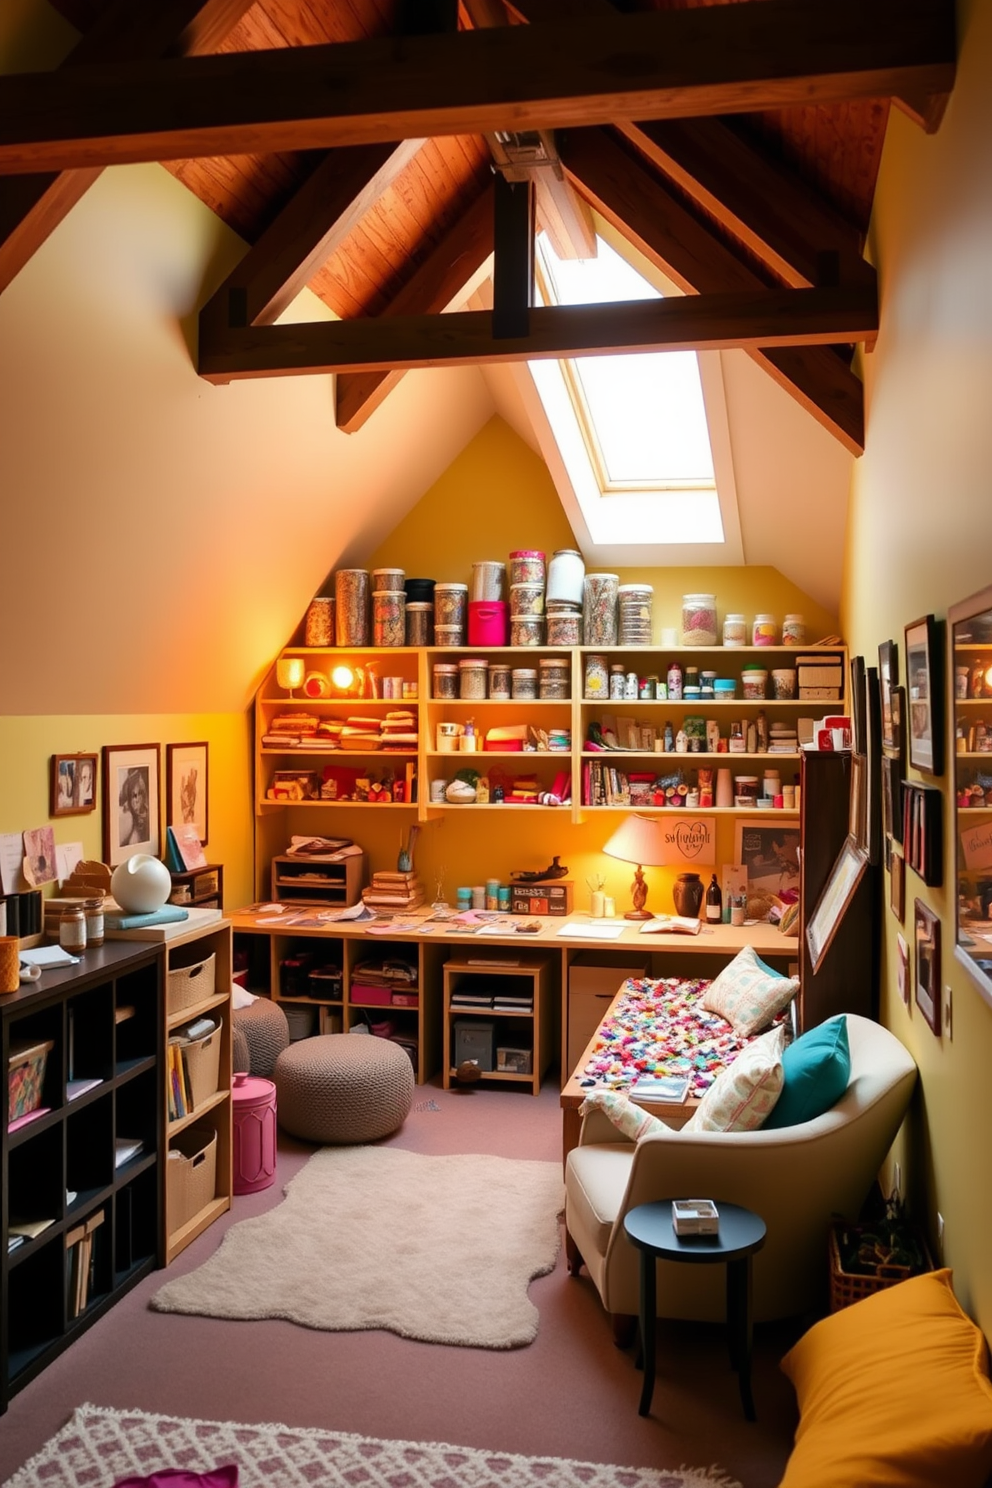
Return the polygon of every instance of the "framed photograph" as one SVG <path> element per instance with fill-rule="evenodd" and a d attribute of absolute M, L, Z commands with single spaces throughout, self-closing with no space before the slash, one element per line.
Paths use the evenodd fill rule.
<path fill-rule="evenodd" d="M 862 849 L 867 847 L 867 809 L 868 761 L 865 755 L 855 752 L 851 757 L 851 765 L 848 832 Z"/>
<path fill-rule="evenodd" d="M 905 861 L 899 853 L 892 851 L 890 866 L 889 907 L 900 923 L 904 922 L 905 912 Z"/>
<path fill-rule="evenodd" d="M 903 838 L 903 812 L 902 791 L 903 773 L 901 763 L 896 757 L 884 756 L 881 761 L 881 809 L 883 834 L 888 838 L 901 843 Z"/>
<path fill-rule="evenodd" d="M 943 774 L 944 732 L 943 680 L 941 625 L 932 614 L 907 625 L 905 632 L 906 674 L 905 686 L 908 715 L 908 743 L 909 763 L 915 768 L 937 775 Z"/>
<path fill-rule="evenodd" d="M 911 981 L 909 946 L 903 935 L 897 933 L 897 949 L 898 953 L 897 968 L 897 987 L 904 1003 L 907 1007 L 910 1005 Z"/>
<path fill-rule="evenodd" d="M 139 851 L 161 856 L 159 775 L 160 771 L 160 746 L 156 743 L 131 746 L 104 746 L 102 751 L 103 769 L 103 858 L 112 868 Z"/>
<path fill-rule="evenodd" d="M 787 889 L 798 889 L 800 878 L 800 834 L 798 822 L 791 820 L 773 822 L 763 821 L 754 824 L 738 819 L 735 825 L 735 859 L 746 875 L 747 890 L 749 894 L 771 893 L 778 895 Z"/>
<path fill-rule="evenodd" d="M 166 746 L 166 826 L 194 826 L 201 846 L 207 844 L 208 818 L 208 744 L 203 742 L 184 744 L 170 744 Z"/>
<path fill-rule="evenodd" d="M 853 748 L 856 753 L 863 755 L 867 753 L 866 695 L 865 686 L 866 677 L 864 656 L 855 656 L 850 659 L 850 706 Z"/>
<path fill-rule="evenodd" d="M 934 1034 L 939 1036 L 941 1031 L 940 938 L 940 920 L 937 914 L 917 898 L 914 905 L 915 952 L 915 1001 Z"/>
<path fill-rule="evenodd" d="M 852 836 L 848 836 L 841 849 L 806 927 L 807 944 L 814 974 L 825 955 L 868 863 L 867 854 Z"/>
<path fill-rule="evenodd" d="M 881 743 L 883 751 L 890 754 L 899 752 L 901 748 L 901 738 L 897 722 L 894 722 L 892 706 L 893 690 L 898 684 L 898 644 L 890 640 L 881 644 L 878 649 L 879 664 L 878 669 L 881 709 Z"/>
<path fill-rule="evenodd" d="M 97 754 L 55 755 L 51 757 L 50 790 L 50 815 L 54 817 L 89 813 L 96 809 Z"/>

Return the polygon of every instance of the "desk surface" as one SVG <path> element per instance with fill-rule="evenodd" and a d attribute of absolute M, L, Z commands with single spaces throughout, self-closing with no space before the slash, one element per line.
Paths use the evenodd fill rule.
<path fill-rule="evenodd" d="M 607 954 L 613 949 L 732 956 L 749 944 L 762 956 L 793 958 L 798 954 L 798 939 L 783 935 L 775 926 L 761 922 L 742 927 L 703 924 L 698 935 L 641 933 L 639 922 L 593 920 L 583 913 L 562 917 L 547 916 L 536 920 L 540 928 L 534 933 L 484 931 L 471 933 L 452 929 L 452 922 L 432 922 L 430 909 L 359 923 L 337 920 L 319 921 L 319 905 L 286 907 L 278 914 L 240 910 L 226 915 L 236 933 L 281 934 L 303 937 L 385 938 L 401 940 L 420 940 L 466 945 L 475 954 L 479 946 L 487 944 L 524 948 L 594 950 Z M 617 938 L 597 938 L 594 927 L 605 923 L 623 925 Z M 522 923 L 534 923 L 533 918 L 510 917 Z"/>

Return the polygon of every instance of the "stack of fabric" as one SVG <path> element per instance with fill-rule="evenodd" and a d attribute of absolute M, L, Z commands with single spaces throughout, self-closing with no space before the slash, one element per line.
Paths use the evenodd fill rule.
<path fill-rule="evenodd" d="M 351 752 L 378 751 L 381 741 L 379 718 L 353 715 L 346 719 L 340 733 L 340 749 Z"/>
<path fill-rule="evenodd" d="M 407 709 L 387 712 L 381 726 L 381 744 L 384 749 L 408 751 L 417 748 L 418 740 L 416 715 Z"/>
<path fill-rule="evenodd" d="M 318 717 L 302 712 L 276 716 L 272 719 L 268 731 L 263 735 L 262 742 L 264 747 L 273 747 L 284 748 L 308 744 L 313 740 L 320 722 Z"/>

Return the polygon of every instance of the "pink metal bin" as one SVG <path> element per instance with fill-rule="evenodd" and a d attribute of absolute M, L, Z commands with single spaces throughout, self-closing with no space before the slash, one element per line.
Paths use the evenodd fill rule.
<path fill-rule="evenodd" d="M 233 1190 L 235 1194 L 247 1194 L 267 1188 L 274 1182 L 276 1170 L 276 1088 L 272 1081 L 236 1073 L 233 1088 Z"/>

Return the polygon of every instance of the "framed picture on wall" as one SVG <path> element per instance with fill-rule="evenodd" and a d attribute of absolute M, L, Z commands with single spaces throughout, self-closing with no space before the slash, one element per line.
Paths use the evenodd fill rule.
<path fill-rule="evenodd" d="M 897 950 L 898 954 L 897 967 L 897 988 L 904 1003 L 909 1007 L 911 992 L 911 977 L 909 947 L 908 943 L 902 934 L 897 934 Z"/>
<path fill-rule="evenodd" d="M 204 742 L 172 744 L 166 745 L 166 794 L 167 826 L 194 826 L 201 845 L 206 845 L 208 828 L 208 744 Z"/>
<path fill-rule="evenodd" d="M 843 844 L 806 927 L 806 940 L 814 973 L 825 955 L 867 866 L 867 854 L 850 834 Z"/>
<path fill-rule="evenodd" d="M 914 907 L 915 958 L 916 977 L 915 1001 L 934 1034 L 939 1036 L 941 1031 L 941 1013 L 940 920 L 936 913 L 917 898 Z"/>
<path fill-rule="evenodd" d="M 909 763 L 915 768 L 937 775 L 943 774 L 944 729 L 942 642 L 942 626 L 933 615 L 928 615 L 907 626 L 905 630 L 906 672 L 905 690 L 908 715 L 908 743 Z"/>
<path fill-rule="evenodd" d="M 54 817 L 81 814 L 92 812 L 96 806 L 97 754 L 55 755 L 51 757 L 50 784 L 50 805 L 49 814 Z"/>
<path fill-rule="evenodd" d="M 898 720 L 894 719 L 892 706 L 893 690 L 898 684 L 898 644 L 890 640 L 880 644 L 878 649 L 879 661 L 878 671 L 881 712 L 881 748 L 888 754 L 899 753 L 901 748 L 901 737 Z"/>
<path fill-rule="evenodd" d="M 113 867 L 140 851 L 160 857 L 161 849 L 159 773 L 160 769 L 160 746 L 156 743 L 131 746 L 103 746 L 103 861 Z"/>
<path fill-rule="evenodd" d="M 891 855 L 890 866 L 889 907 L 901 924 L 905 920 L 905 861 L 900 853 L 893 851 Z"/>
<path fill-rule="evenodd" d="M 862 755 L 867 753 L 866 693 L 865 689 L 866 679 L 865 662 L 863 656 L 855 656 L 850 659 L 850 709 L 851 713 L 853 748 L 856 753 Z"/>
<path fill-rule="evenodd" d="M 902 789 L 903 773 L 901 763 L 898 758 L 886 756 L 881 761 L 881 796 L 882 830 L 885 836 L 901 844 L 903 837 L 903 814 Z"/>

